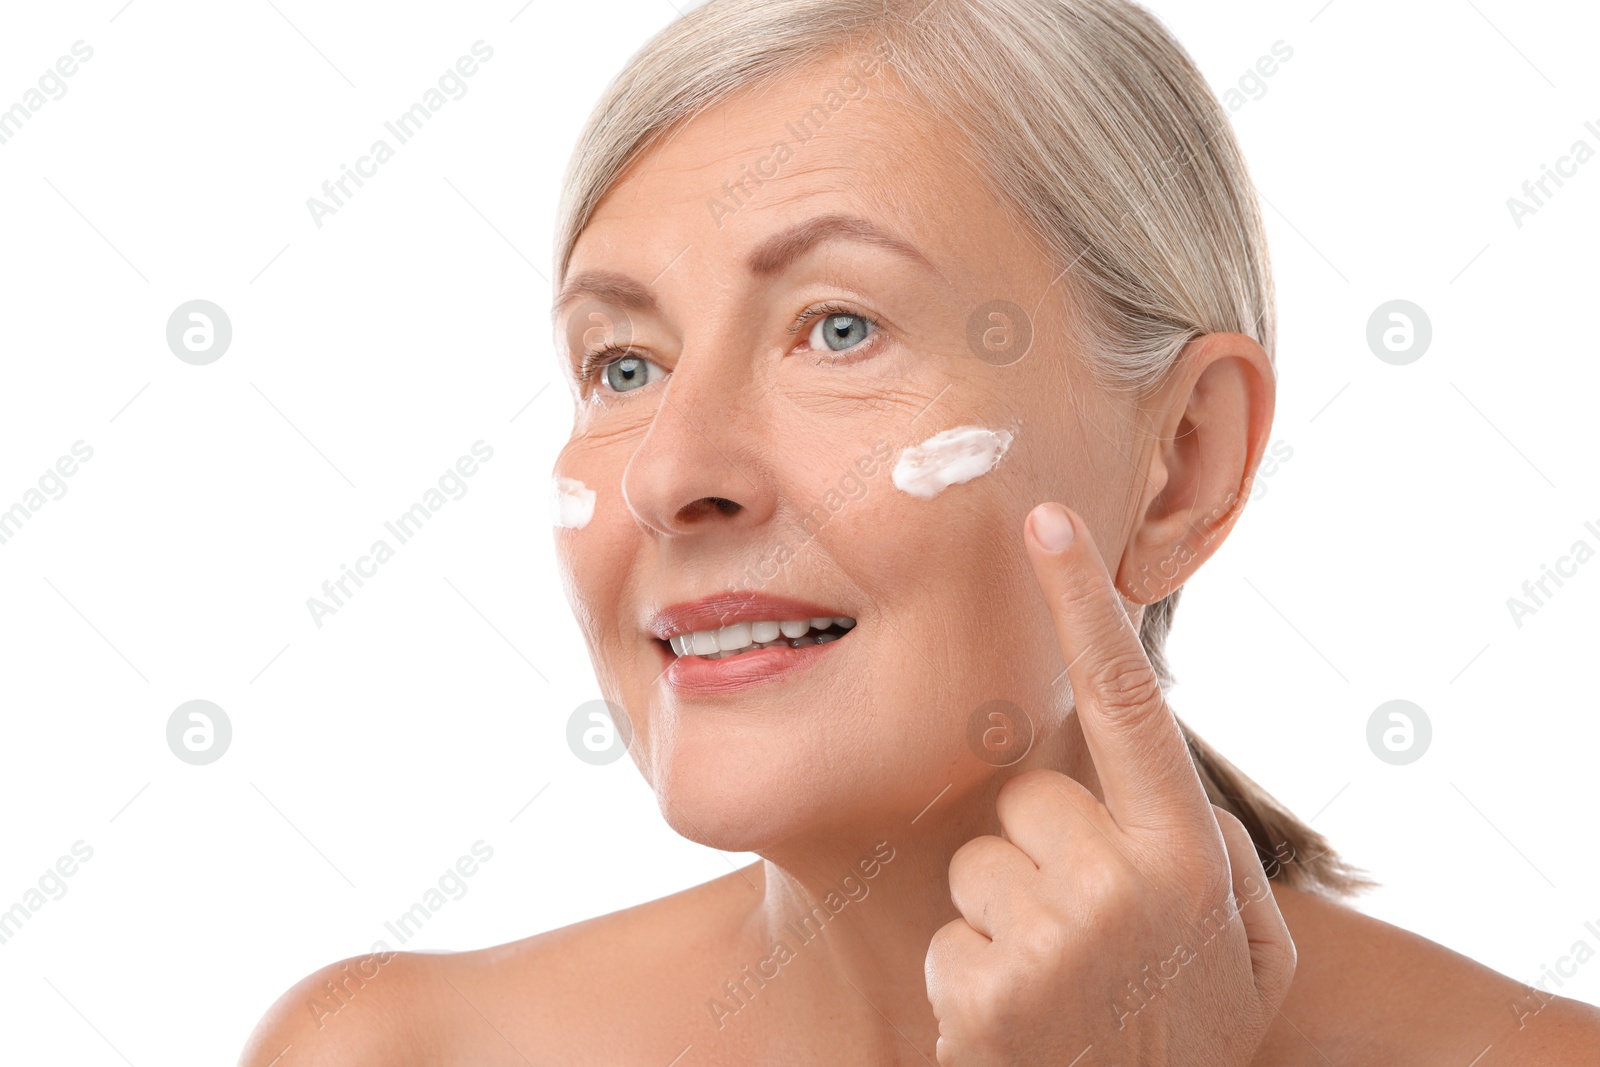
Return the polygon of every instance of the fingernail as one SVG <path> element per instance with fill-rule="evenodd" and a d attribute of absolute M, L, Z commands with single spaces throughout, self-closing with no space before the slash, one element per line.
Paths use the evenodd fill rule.
<path fill-rule="evenodd" d="M 1065 508 L 1053 502 L 1039 505 L 1032 511 L 1031 520 L 1034 536 L 1044 549 L 1051 552 L 1058 552 L 1066 548 L 1073 540 L 1074 532 L 1071 520 Z"/>

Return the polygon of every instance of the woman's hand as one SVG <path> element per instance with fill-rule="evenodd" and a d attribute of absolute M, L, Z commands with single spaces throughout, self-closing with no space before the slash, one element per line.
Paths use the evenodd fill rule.
<path fill-rule="evenodd" d="M 1082 519 L 1046 504 L 1028 519 L 1028 550 L 1052 612 L 1086 742 L 1103 789 L 1103 803 L 1078 781 L 1049 769 L 1023 772 L 1004 784 L 996 801 L 1003 834 L 969 840 L 953 857 L 948 871 L 953 901 L 962 914 L 935 934 L 925 962 L 929 998 L 939 1022 L 937 1060 L 943 1067 L 1141 1065 L 1240 1067 L 1250 1063 L 1291 984 L 1296 951 L 1248 834 L 1236 818 L 1209 804 L 1175 719 Z"/>

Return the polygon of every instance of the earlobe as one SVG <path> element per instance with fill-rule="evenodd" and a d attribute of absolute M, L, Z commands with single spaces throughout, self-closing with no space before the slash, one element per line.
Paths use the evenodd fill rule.
<path fill-rule="evenodd" d="M 1269 360 L 1257 341 L 1238 333 L 1213 333 L 1192 340 L 1173 367 L 1165 384 L 1146 402 L 1144 414 L 1154 438 L 1142 460 L 1145 464 L 1144 492 L 1136 502 L 1136 518 L 1116 577 L 1124 596 L 1139 604 L 1154 604 L 1182 585 L 1219 546 L 1244 508 L 1253 475 L 1265 449 L 1274 406 L 1274 374 Z"/>

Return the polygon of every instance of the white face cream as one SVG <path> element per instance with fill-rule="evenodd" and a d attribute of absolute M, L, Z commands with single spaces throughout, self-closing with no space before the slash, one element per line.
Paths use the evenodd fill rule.
<path fill-rule="evenodd" d="M 992 430 L 975 426 L 963 426 L 947 430 L 903 451 L 893 471 L 893 483 L 903 491 L 920 498 L 932 498 L 949 486 L 969 481 L 990 471 L 999 461 L 1012 442 L 1014 434 L 1005 430 Z"/>
<path fill-rule="evenodd" d="M 581 529 L 587 525 L 593 515 L 596 497 L 595 491 L 587 488 L 581 480 L 564 477 L 554 477 L 552 487 L 552 520 L 555 526 L 560 528 Z"/>

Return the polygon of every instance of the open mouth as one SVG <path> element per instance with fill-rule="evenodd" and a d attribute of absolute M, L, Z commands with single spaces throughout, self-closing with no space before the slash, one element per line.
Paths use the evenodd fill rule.
<path fill-rule="evenodd" d="M 797 620 L 740 622 L 719 628 L 675 635 L 660 643 L 668 645 L 676 656 L 715 660 L 734 657 L 769 648 L 799 648 L 836 641 L 847 635 L 857 623 L 851 617 L 833 616 Z"/>

